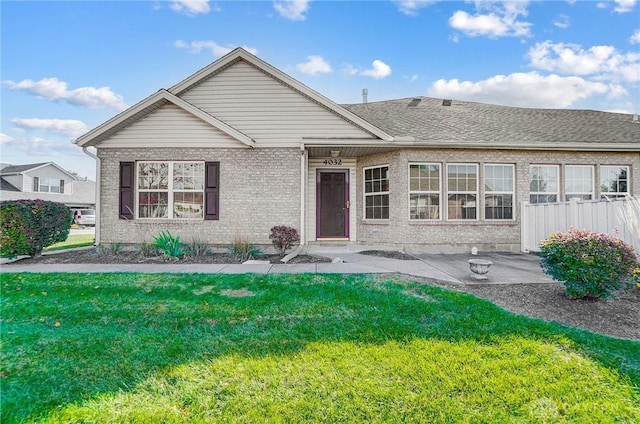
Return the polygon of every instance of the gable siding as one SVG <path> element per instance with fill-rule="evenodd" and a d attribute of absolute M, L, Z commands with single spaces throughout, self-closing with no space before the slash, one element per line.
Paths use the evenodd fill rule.
<path fill-rule="evenodd" d="M 247 147 L 239 141 L 173 104 L 168 104 L 153 112 L 102 142 L 100 147 L 112 148 L 123 147 L 241 147 Z"/>
<path fill-rule="evenodd" d="M 255 139 L 257 143 L 269 143 L 287 141 L 298 141 L 302 137 L 372 138 L 372 135 L 348 122 L 289 87 L 261 72 L 245 62 L 241 61 L 217 74 L 180 96 L 183 99 Z"/>

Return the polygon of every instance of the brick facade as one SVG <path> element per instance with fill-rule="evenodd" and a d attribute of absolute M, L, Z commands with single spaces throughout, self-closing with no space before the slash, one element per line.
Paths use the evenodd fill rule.
<path fill-rule="evenodd" d="M 164 148 L 132 148 L 128 149 L 98 149 L 101 176 L 100 197 L 100 231 L 101 243 L 137 244 L 151 241 L 161 230 L 166 230 L 188 242 L 194 240 L 203 241 L 211 245 L 229 245 L 238 235 L 257 245 L 270 245 L 269 235 L 271 226 L 285 225 L 300 229 L 300 150 L 283 148 L 262 149 Z M 122 220 L 118 218 L 118 193 L 119 162 L 136 160 L 191 161 L 220 161 L 220 219 L 212 221 L 192 220 L 161 220 L 147 219 Z"/>
<path fill-rule="evenodd" d="M 395 152 L 360 158 L 357 165 L 357 198 L 360 203 L 363 198 L 363 168 L 378 165 L 388 165 L 390 176 L 390 220 L 363 220 L 363 207 L 357 208 L 357 240 L 362 243 L 400 244 L 404 246 L 439 251 L 452 251 L 467 250 L 474 246 L 482 250 L 520 251 L 520 204 L 529 200 L 529 165 L 534 164 L 560 165 L 560 192 L 562 196 L 564 185 L 563 165 L 626 165 L 630 167 L 629 187 L 631 194 L 637 195 L 640 188 L 640 155 L 635 153 L 526 151 L 502 150 L 406 149 Z M 484 189 L 483 184 L 483 164 L 515 164 L 515 208 L 513 221 L 489 221 L 481 219 L 473 221 L 413 221 L 409 219 L 409 180 L 408 171 L 409 163 L 442 163 L 441 209 L 446 207 L 446 184 L 444 180 L 446 163 L 470 163 L 479 165 L 479 202 L 478 213 L 480 217 L 483 205 Z M 595 177 L 596 195 L 599 196 L 599 167 L 595 166 Z"/>

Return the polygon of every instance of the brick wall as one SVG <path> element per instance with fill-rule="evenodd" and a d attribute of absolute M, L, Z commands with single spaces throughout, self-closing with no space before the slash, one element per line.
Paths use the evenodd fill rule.
<path fill-rule="evenodd" d="M 529 164 L 546 164 L 561 165 L 559 186 L 564 189 L 564 174 L 562 165 L 630 165 L 630 194 L 640 195 L 640 155 L 635 153 L 520 151 L 489 151 L 452 149 L 448 150 L 406 150 L 360 158 L 357 165 L 357 197 L 360 203 L 363 198 L 363 167 L 389 164 L 390 180 L 390 219 L 377 221 L 363 220 L 363 207 L 357 209 L 357 240 L 362 243 L 401 244 L 405 246 L 440 251 L 456 251 L 470 249 L 473 245 L 482 250 L 519 251 L 520 247 L 520 202 L 529 200 Z M 514 164 L 516 177 L 514 221 L 411 221 L 409 217 L 408 182 L 408 164 L 418 162 L 441 163 L 443 180 L 447 163 L 474 163 L 479 165 L 480 178 L 478 214 L 483 206 L 484 190 L 482 186 L 483 165 L 489 163 Z M 446 206 L 446 192 L 441 196 L 441 212 Z M 598 195 L 599 172 L 596 166 L 595 184 Z M 442 181 L 441 190 L 446 189 L 446 182 Z"/>
<path fill-rule="evenodd" d="M 188 148 L 183 149 L 157 148 L 137 149 L 98 149 L 98 155 L 101 161 L 100 215 L 101 243 L 136 244 L 150 240 L 162 230 L 167 230 L 188 242 L 195 239 L 214 245 L 226 245 L 232 243 L 236 236 L 246 237 L 252 243 L 258 245 L 270 245 L 269 235 L 271 226 L 288 225 L 300 230 L 300 149 L 222 149 Z M 186 220 L 119 220 L 118 215 L 119 182 L 119 162 L 138 160 L 168 160 L 220 161 L 220 219 L 216 221 Z"/>

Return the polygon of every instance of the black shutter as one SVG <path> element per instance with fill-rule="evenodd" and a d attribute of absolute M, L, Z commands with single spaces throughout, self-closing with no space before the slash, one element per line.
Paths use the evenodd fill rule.
<path fill-rule="evenodd" d="M 134 219 L 134 178 L 135 162 L 120 162 L 119 202 L 119 219 L 125 219 L 129 220 Z"/>
<path fill-rule="evenodd" d="M 219 162 L 205 162 L 205 209 L 204 220 L 219 220 Z"/>
<path fill-rule="evenodd" d="M 60 181 L 60 193 L 64 193 L 64 181 L 62 178 Z"/>
<path fill-rule="evenodd" d="M 33 180 L 33 192 L 39 192 L 39 177 L 34 177 Z"/>

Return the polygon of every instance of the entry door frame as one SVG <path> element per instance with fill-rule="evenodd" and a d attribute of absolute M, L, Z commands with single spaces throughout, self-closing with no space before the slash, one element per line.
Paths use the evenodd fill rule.
<path fill-rule="evenodd" d="M 333 239 L 344 240 L 350 240 L 350 170 L 342 168 L 338 169 L 329 169 L 325 168 L 316 170 L 316 240 L 329 240 Z M 321 218 L 322 205 L 321 196 L 321 178 L 322 174 L 342 174 L 345 176 L 344 181 L 344 197 L 343 201 L 344 209 L 344 222 L 345 234 L 341 236 L 323 236 L 321 225 L 322 225 Z"/>

